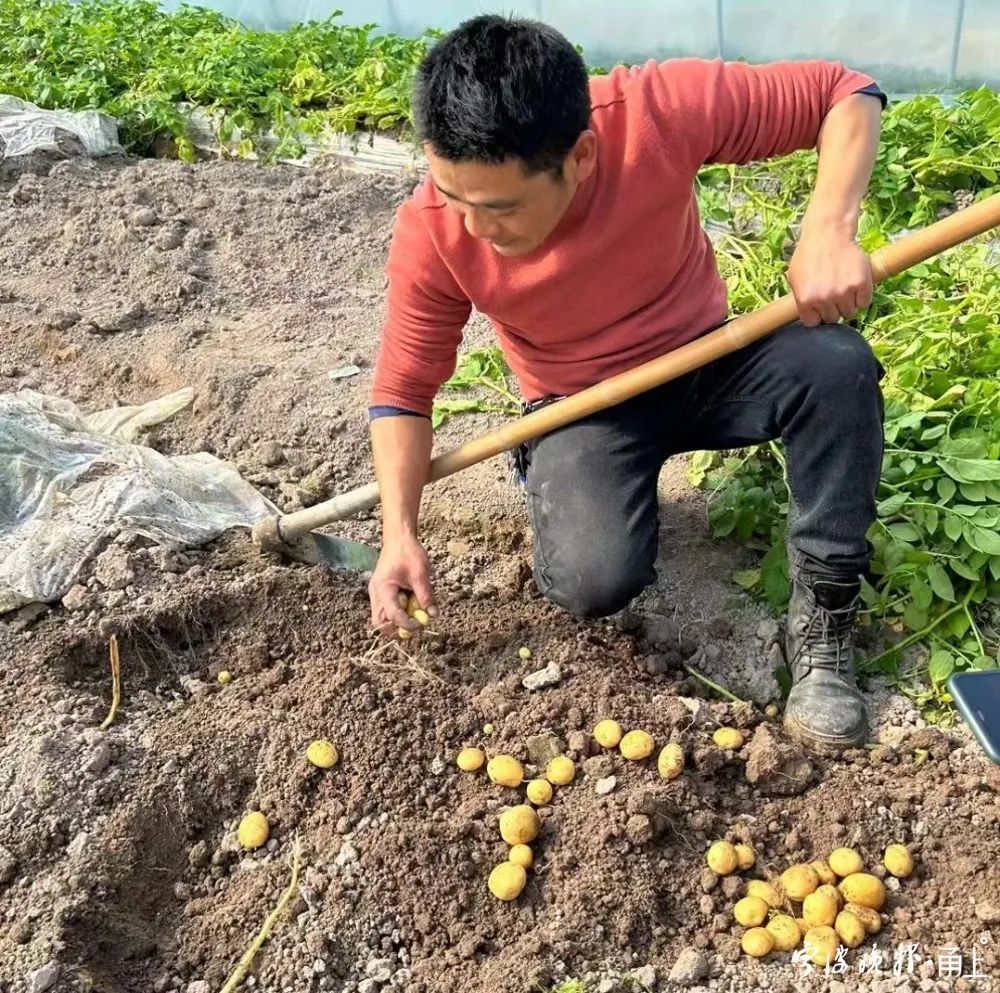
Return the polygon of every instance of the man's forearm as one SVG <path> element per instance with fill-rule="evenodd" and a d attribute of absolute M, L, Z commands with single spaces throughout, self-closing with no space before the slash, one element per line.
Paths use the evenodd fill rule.
<path fill-rule="evenodd" d="M 375 469 L 380 491 L 383 519 L 383 538 L 386 545 L 397 539 L 416 535 L 422 490 L 427 480 L 433 437 L 430 419 L 424 417 L 400 415 L 375 418 L 371 425 L 371 431 Z"/>
<path fill-rule="evenodd" d="M 819 160 L 816 184 L 803 220 L 803 227 L 818 226 L 828 232 L 837 231 L 852 239 L 856 235 L 861 203 L 869 183 L 879 142 L 881 108 L 877 98 L 859 93 L 845 98 L 830 110 L 823 123 L 818 140 Z"/>

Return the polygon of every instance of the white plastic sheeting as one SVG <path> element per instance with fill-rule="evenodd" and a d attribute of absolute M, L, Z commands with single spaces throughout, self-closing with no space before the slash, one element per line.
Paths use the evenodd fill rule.
<path fill-rule="evenodd" d="M 136 442 L 143 431 L 190 406 L 194 391 L 185 389 L 143 405 L 110 408 L 87 416 L 69 401 L 28 390 L 0 395 L 0 614 L 32 602 L 50 602 L 60 599 L 75 581 L 88 559 L 117 532 L 137 533 L 165 546 L 181 547 L 201 544 L 236 526 L 250 527 L 258 519 L 276 512 L 276 508 L 225 463 L 206 453 L 168 457 Z"/>
<path fill-rule="evenodd" d="M 114 119 L 96 111 L 75 112 L 58 110 L 43 110 L 32 104 L 9 95 L 0 95 L 0 160 L 30 154 L 36 151 L 58 151 L 62 148 L 60 140 L 65 134 L 75 137 L 89 155 L 98 156 L 123 152 L 118 140 L 117 124 Z"/>

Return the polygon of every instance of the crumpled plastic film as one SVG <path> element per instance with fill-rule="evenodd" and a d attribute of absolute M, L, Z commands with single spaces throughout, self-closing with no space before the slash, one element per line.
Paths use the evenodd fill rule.
<path fill-rule="evenodd" d="M 113 118 L 93 110 L 76 112 L 60 110 L 45 110 L 13 96 L 0 94 L 0 159 L 24 155 L 41 150 L 60 150 L 59 132 L 68 133 L 76 137 L 90 156 L 100 156 L 124 152 L 118 141 L 117 123 Z"/>
<path fill-rule="evenodd" d="M 168 547 L 197 546 L 234 527 L 247 527 L 278 510 L 228 464 L 206 453 L 166 456 L 135 441 L 143 430 L 167 419 L 192 404 L 193 390 L 185 389 L 142 405 L 113 408 L 86 416 L 70 401 L 27 390 L 0 395 L 0 614 L 32 602 L 50 602 L 60 599 L 76 580 L 89 558 L 119 532 L 137 533 Z"/>

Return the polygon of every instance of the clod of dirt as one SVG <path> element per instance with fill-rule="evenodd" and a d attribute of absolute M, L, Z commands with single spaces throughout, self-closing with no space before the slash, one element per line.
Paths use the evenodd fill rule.
<path fill-rule="evenodd" d="M 157 214 L 152 208 L 142 207 L 133 212 L 130 218 L 130 222 L 133 227 L 149 227 L 154 226 L 157 222 Z"/>
<path fill-rule="evenodd" d="M 17 867 L 17 862 L 13 853 L 7 848 L 0 844 L 0 885 L 5 885 L 11 882 L 15 878 Z"/>
<path fill-rule="evenodd" d="M 747 780 L 767 795 L 778 796 L 791 796 L 800 794 L 806 790 L 812 781 L 814 774 L 813 765 L 801 750 L 789 741 L 783 740 L 768 724 L 760 724 L 747 748 L 745 772 Z"/>
<path fill-rule="evenodd" d="M 522 680 L 522 686 L 530 691 L 535 691 L 558 685 L 563 677 L 560 666 L 554 660 L 541 669 L 526 675 Z"/>
<path fill-rule="evenodd" d="M 92 602 L 92 598 L 86 586 L 80 584 L 76 584 L 63 596 L 62 603 L 65 609 L 71 612 L 82 611 L 88 609 Z"/>
<path fill-rule="evenodd" d="M 916 730 L 907 735 L 905 739 L 906 747 L 911 750 L 922 749 L 926 750 L 933 759 L 945 759 L 957 745 L 950 737 L 938 729 L 929 727 Z"/>
<path fill-rule="evenodd" d="M 629 974 L 635 983 L 638 984 L 639 989 L 651 990 L 655 989 L 657 982 L 657 978 L 654 966 L 648 965 L 632 970 Z"/>
<path fill-rule="evenodd" d="M 708 959 L 703 951 L 693 947 L 686 947 L 680 953 L 669 973 L 669 980 L 684 986 L 692 985 L 702 979 L 707 977 L 709 969 Z"/>
<path fill-rule="evenodd" d="M 126 551 L 120 545 L 112 545 L 99 555 L 95 563 L 93 574 L 102 587 L 108 590 L 121 590 L 134 582 L 135 574 L 129 562 Z"/>
<path fill-rule="evenodd" d="M 983 901 L 975 905 L 975 914 L 978 919 L 987 924 L 996 924 L 1000 923 L 1000 903 L 989 901 Z"/>
<path fill-rule="evenodd" d="M 540 768 L 544 768 L 552 759 L 564 753 L 566 749 L 565 742 L 552 732 L 545 732 L 529 737 L 526 742 L 526 747 L 531 762 Z"/>

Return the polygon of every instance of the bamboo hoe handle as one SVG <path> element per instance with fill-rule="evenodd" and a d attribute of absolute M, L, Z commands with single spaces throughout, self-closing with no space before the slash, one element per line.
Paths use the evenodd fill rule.
<path fill-rule="evenodd" d="M 430 464 L 429 482 L 438 480 L 563 426 L 681 376 L 764 337 L 798 318 L 795 301 L 790 293 L 757 310 L 737 318 L 726 325 L 664 355 L 510 422 L 491 432 L 435 457 Z M 995 195 L 881 248 L 870 256 L 873 279 L 876 284 L 967 240 L 1000 225 L 1000 194 Z M 279 519 L 282 536 L 294 536 L 346 518 L 376 505 L 379 500 L 378 486 L 375 482 Z"/>

